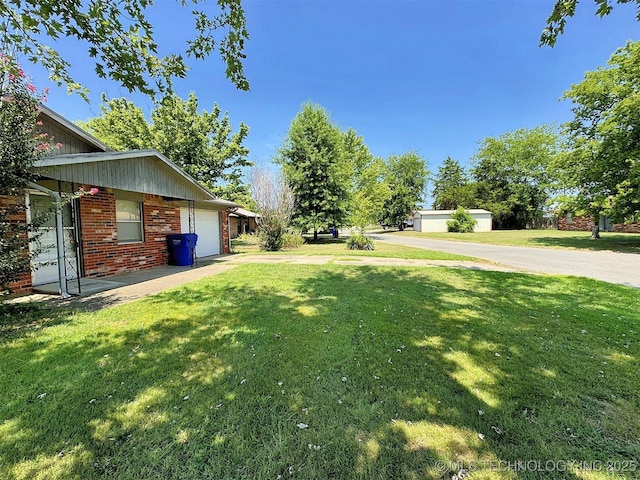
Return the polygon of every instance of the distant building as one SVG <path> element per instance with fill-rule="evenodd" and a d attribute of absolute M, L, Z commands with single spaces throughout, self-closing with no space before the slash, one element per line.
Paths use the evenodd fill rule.
<path fill-rule="evenodd" d="M 447 221 L 452 219 L 452 215 L 456 210 L 422 210 L 416 212 L 413 217 L 413 223 L 414 231 L 423 232 L 448 232 Z M 466 211 L 477 221 L 475 232 L 485 232 L 492 231 L 492 217 L 491 212 L 483 209 L 470 209 Z"/>

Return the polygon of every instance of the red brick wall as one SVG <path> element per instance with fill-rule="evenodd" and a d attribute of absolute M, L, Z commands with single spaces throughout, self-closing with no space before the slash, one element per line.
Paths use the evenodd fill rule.
<path fill-rule="evenodd" d="M 222 244 L 221 246 L 222 254 L 230 254 L 230 242 L 229 219 L 229 215 L 227 211 L 222 211 L 220 216 L 222 225 L 221 224 L 222 232 Z"/>
<path fill-rule="evenodd" d="M 626 233 L 640 233 L 640 223 L 634 223 L 630 224 L 613 224 L 612 227 L 611 231 L 613 232 Z"/>
<path fill-rule="evenodd" d="M 32 291 L 31 282 L 31 272 L 28 272 L 21 275 L 18 280 L 9 284 L 9 287 L 16 293 L 28 293 Z M 20 205 L 24 206 L 25 200 L 24 196 L 8 196 L 0 195 L 0 207 L 9 206 Z M 7 220 L 10 222 L 19 222 L 26 223 L 26 210 L 23 210 L 17 214 L 8 215 Z M 26 233 L 22 235 L 26 237 Z M 25 252 L 26 255 L 29 252 Z"/>
<path fill-rule="evenodd" d="M 572 218 L 572 222 L 568 224 L 566 221 L 566 216 L 565 215 L 558 217 L 558 229 L 561 230 L 584 231 L 591 231 L 591 227 L 593 226 L 593 217 L 584 217 L 578 216 Z M 626 233 L 640 233 L 640 223 L 633 223 L 631 224 L 611 224 L 611 232 Z"/>
<path fill-rule="evenodd" d="M 144 242 L 118 245 L 115 203 L 115 194 L 102 188 L 96 196 L 85 196 L 80 199 L 80 212 L 85 273 L 86 277 L 102 277 L 167 264 L 168 258 L 166 234 L 180 233 L 180 211 L 178 202 L 164 202 L 161 197 L 153 195 L 144 195 L 143 208 Z"/>
<path fill-rule="evenodd" d="M 561 215 L 558 219 L 558 230 L 581 231 L 591 231 L 591 227 L 593 226 L 593 221 L 592 217 L 584 217 L 576 216 L 572 217 L 571 223 L 567 223 L 566 215 Z"/>

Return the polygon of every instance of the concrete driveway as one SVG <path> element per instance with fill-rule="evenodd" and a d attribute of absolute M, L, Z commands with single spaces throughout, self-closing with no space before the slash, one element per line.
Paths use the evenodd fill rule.
<path fill-rule="evenodd" d="M 404 235 L 377 234 L 372 236 L 375 240 L 432 250 L 441 251 L 475 257 L 493 261 L 505 266 L 528 272 L 573 275 L 587 277 L 640 289 L 640 255 L 636 254 L 608 252 L 604 251 L 589 251 L 517 247 L 426 239 Z"/>

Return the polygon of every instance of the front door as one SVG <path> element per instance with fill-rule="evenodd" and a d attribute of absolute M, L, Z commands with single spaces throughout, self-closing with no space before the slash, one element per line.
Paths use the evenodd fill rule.
<path fill-rule="evenodd" d="M 51 212 L 44 223 L 37 230 L 36 240 L 30 243 L 30 251 L 33 252 L 40 248 L 38 255 L 32 261 L 32 286 L 59 282 L 56 224 L 55 210 L 52 209 L 54 201 L 52 197 L 38 192 L 30 192 L 28 204 L 29 210 L 29 218 L 33 218 L 43 212 Z M 63 206 L 63 225 L 65 272 L 67 280 L 78 278 L 78 265 L 76 256 L 75 239 L 72 217 L 71 204 L 67 203 Z"/>

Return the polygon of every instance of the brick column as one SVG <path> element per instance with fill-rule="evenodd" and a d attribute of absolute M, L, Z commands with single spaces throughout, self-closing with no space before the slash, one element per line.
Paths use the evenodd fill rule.
<path fill-rule="evenodd" d="M 222 254 L 230 254 L 230 243 L 229 220 L 229 215 L 227 211 L 221 211 L 222 235 L 222 247 L 221 245 Z"/>

